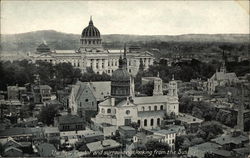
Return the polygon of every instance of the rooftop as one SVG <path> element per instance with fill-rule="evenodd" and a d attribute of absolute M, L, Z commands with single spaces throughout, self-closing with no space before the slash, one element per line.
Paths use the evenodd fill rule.
<path fill-rule="evenodd" d="M 244 141 L 250 140 L 248 138 L 248 137 L 242 135 L 236 136 L 231 135 L 233 134 L 226 134 L 228 135 L 223 135 L 219 137 L 212 139 L 211 141 L 221 145 L 232 143 L 235 144 L 240 144 Z"/>
<path fill-rule="evenodd" d="M 86 144 L 88 148 L 91 151 L 89 152 L 97 151 L 106 150 L 116 148 L 121 147 L 121 144 L 115 141 L 116 140 L 109 139 L 105 139 L 107 140 L 99 141 L 95 142 Z"/>
<path fill-rule="evenodd" d="M 59 116 L 59 124 L 63 124 L 78 123 L 83 123 L 83 119 L 76 115 L 73 115 L 69 114 L 67 115 Z"/>
<path fill-rule="evenodd" d="M 189 124 L 196 123 L 202 123 L 203 121 L 203 120 L 198 118 L 191 115 L 186 114 L 182 113 L 179 113 L 178 118 L 177 116 L 177 120 L 179 120 L 183 122 L 185 122 Z"/>
<path fill-rule="evenodd" d="M 120 126 L 119 129 L 126 130 L 133 130 L 134 132 L 135 128 L 128 126 Z"/>

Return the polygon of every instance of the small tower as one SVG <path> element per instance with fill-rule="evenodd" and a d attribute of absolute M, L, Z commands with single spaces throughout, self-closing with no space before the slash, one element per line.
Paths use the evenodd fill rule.
<path fill-rule="evenodd" d="M 177 92 L 178 88 L 177 87 L 177 83 L 174 79 L 174 75 L 173 74 L 172 79 L 169 83 L 169 91 L 168 95 L 171 96 L 176 96 L 177 97 L 178 96 Z"/>
<path fill-rule="evenodd" d="M 225 62 L 223 62 L 221 67 L 220 68 L 220 72 L 226 73 L 226 69 Z"/>
<path fill-rule="evenodd" d="M 156 96 L 163 95 L 162 84 L 162 80 L 163 79 L 159 78 L 159 72 L 156 78 L 155 78 L 153 82 L 154 82 L 153 96 Z"/>

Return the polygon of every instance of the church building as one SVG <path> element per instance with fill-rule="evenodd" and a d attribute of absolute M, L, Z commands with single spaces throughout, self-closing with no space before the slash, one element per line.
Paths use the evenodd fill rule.
<path fill-rule="evenodd" d="M 163 95 L 162 88 L 162 81 L 159 77 L 154 80 L 154 85 L 153 96 L 149 96 L 139 97 L 135 96 L 134 91 L 134 80 L 132 76 L 128 73 L 127 68 L 127 56 L 125 50 L 123 57 L 123 59 L 120 55 L 119 61 L 119 65 L 118 69 L 113 72 L 111 79 L 111 96 L 104 101 L 100 103 L 98 109 L 99 109 L 98 113 L 95 118 L 92 118 L 92 123 L 100 129 L 103 124 L 115 127 L 114 130 L 120 126 L 129 125 L 132 123 L 138 123 L 140 128 L 147 129 L 153 129 L 159 127 L 166 113 L 167 114 L 173 113 L 178 116 L 179 110 L 179 106 L 177 90 L 177 83 L 173 78 L 169 83 L 169 92 L 167 95 Z"/>
<path fill-rule="evenodd" d="M 92 18 L 91 18 L 87 27 L 83 29 L 80 39 L 80 47 L 75 50 L 51 50 L 45 42 L 38 46 L 37 50 L 33 53 L 29 55 L 29 56 L 33 62 L 40 60 L 56 64 L 64 62 L 71 63 L 75 68 L 79 68 L 82 72 L 82 73 L 87 71 L 87 67 L 92 68 L 94 72 L 100 74 L 104 73 L 112 75 L 114 71 L 118 68 L 118 64 L 120 53 L 121 55 L 121 50 L 112 50 L 104 49 L 102 45 L 102 38 L 100 32 L 94 25 Z M 139 47 L 135 48 L 129 48 L 129 52 L 127 52 L 127 64 L 128 72 L 133 75 L 136 75 L 139 69 L 140 61 L 142 61 L 144 68 L 148 69 L 149 65 L 153 65 L 154 57 L 150 52 L 146 51 L 141 51 Z"/>

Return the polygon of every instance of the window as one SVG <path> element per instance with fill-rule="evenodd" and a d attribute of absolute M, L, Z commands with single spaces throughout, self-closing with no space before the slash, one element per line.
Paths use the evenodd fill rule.
<path fill-rule="evenodd" d="M 86 99 L 85 98 L 85 102 L 88 102 L 90 100 Z"/>
<path fill-rule="evenodd" d="M 149 111 L 151 111 L 151 106 L 147 107 L 149 108 Z"/>
<path fill-rule="evenodd" d="M 154 111 L 157 111 L 157 106 L 154 106 Z"/>
<path fill-rule="evenodd" d="M 163 110 L 163 105 L 161 105 L 160 108 L 160 110 Z"/>
<path fill-rule="evenodd" d="M 80 107 L 82 107 L 82 102 L 80 102 Z"/>
<path fill-rule="evenodd" d="M 147 126 L 147 119 L 145 119 L 144 122 L 144 126 Z"/>
<path fill-rule="evenodd" d="M 126 110 L 126 114 L 129 115 L 130 114 L 130 110 Z"/>
<path fill-rule="evenodd" d="M 140 127 L 140 120 L 137 121 L 137 122 Z"/>
<path fill-rule="evenodd" d="M 142 107 L 142 111 L 145 111 L 145 107 Z"/>
<path fill-rule="evenodd" d="M 107 113 L 111 113 L 111 109 L 107 109 Z"/>
<path fill-rule="evenodd" d="M 159 127 L 160 123 L 160 118 L 157 118 L 157 124 Z"/>
<path fill-rule="evenodd" d="M 101 112 L 104 113 L 105 113 L 105 110 L 102 108 Z"/>
<path fill-rule="evenodd" d="M 154 124 L 154 119 L 151 119 L 150 125 L 153 126 Z"/>

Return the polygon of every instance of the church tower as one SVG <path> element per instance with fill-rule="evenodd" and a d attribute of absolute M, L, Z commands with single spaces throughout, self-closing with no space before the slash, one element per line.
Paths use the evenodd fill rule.
<path fill-rule="evenodd" d="M 174 74 L 172 78 L 173 79 L 169 82 L 169 86 L 168 90 L 169 90 L 167 97 L 168 95 L 168 101 L 166 111 L 166 112 L 169 116 L 171 113 L 175 113 L 173 114 L 178 115 L 179 113 L 179 105 L 178 96 L 177 89 L 178 91 L 177 83 L 174 79 Z"/>
<path fill-rule="evenodd" d="M 127 97 L 130 97 L 131 87 L 131 81 L 129 73 L 127 71 L 126 66 L 127 68 L 126 61 L 126 52 L 124 52 L 124 57 L 122 60 L 122 56 L 120 56 L 119 61 L 119 65 L 118 69 L 114 71 L 111 77 L 111 97 L 116 98 L 117 101 L 127 99 Z"/>
<path fill-rule="evenodd" d="M 159 71 L 156 80 L 155 78 L 153 82 L 154 82 L 153 96 L 156 96 L 163 95 L 162 84 L 162 80 L 163 79 L 159 78 Z"/>
<path fill-rule="evenodd" d="M 173 74 L 172 81 L 169 82 L 169 90 L 168 94 L 169 96 L 173 96 L 178 97 L 177 90 L 178 90 L 177 83 L 174 79 L 174 75 Z"/>

